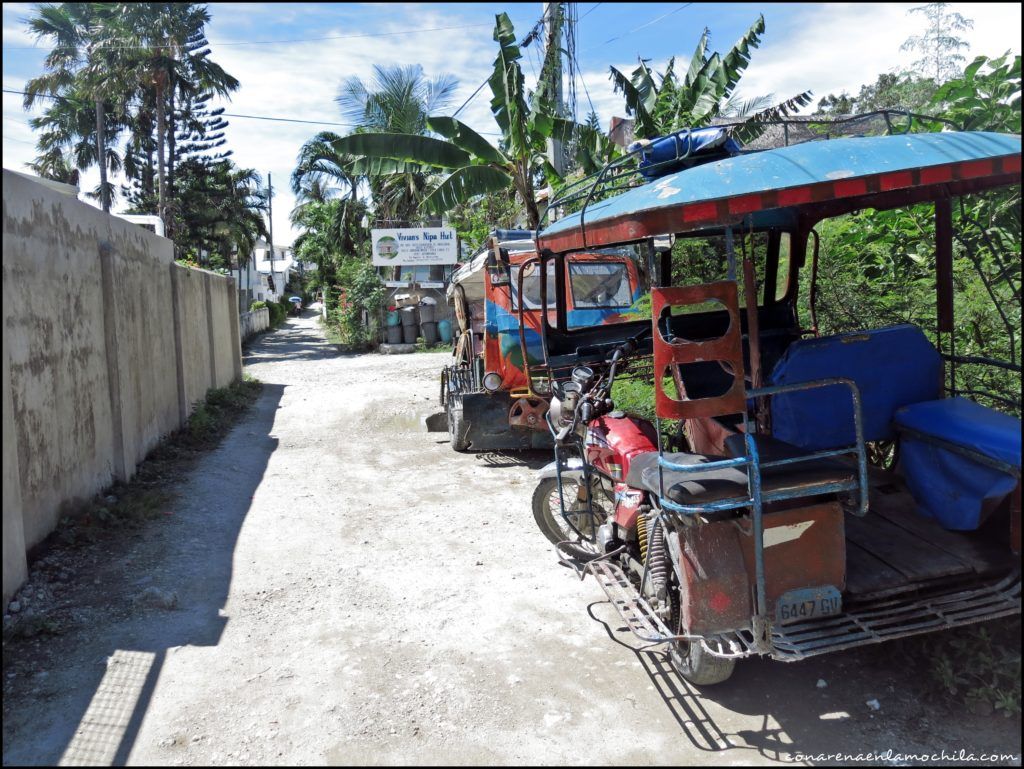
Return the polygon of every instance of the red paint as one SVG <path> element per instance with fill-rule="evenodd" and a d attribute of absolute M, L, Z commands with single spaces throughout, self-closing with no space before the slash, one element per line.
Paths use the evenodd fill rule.
<path fill-rule="evenodd" d="M 657 450 L 657 435 L 651 422 L 634 417 L 614 417 L 605 415 L 590 423 L 587 442 L 587 460 L 604 473 L 615 478 L 619 473 L 613 474 L 609 465 L 616 464 L 621 466 L 621 476 L 616 480 L 624 480 L 628 473 L 631 459 L 639 454 Z"/>
<path fill-rule="evenodd" d="M 778 204 L 781 208 L 800 204 L 810 202 L 812 198 L 810 187 L 801 187 L 797 188 L 779 190 L 777 194 Z"/>
<path fill-rule="evenodd" d="M 839 180 L 834 183 L 834 197 L 847 197 L 864 194 L 868 191 L 866 178 L 853 178 L 855 179 Z"/>
<path fill-rule="evenodd" d="M 980 160 L 963 163 L 960 167 L 959 178 L 970 178 L 987 176 L 993 174 L 993 164 L 991 160 Z"/>
<path fill-rule="evenodd" d="M 715 612 L 723 613 L 731 606 L 732 600 L 726 593 L 719 591 L 713 594 L 707 603 Z"/>
<path fill-rule="evenodd" d="M 921 168 L 920 175 L 921 184 L 924 185 L 940 183 L 952 180 L 953 176 L 953 165 L 940 166 L 925 168 Z"/>
<path fill-rule="evenodd" d="M 913 174 L 909 171 L 902 171 L 882 175 L 880 179 L 880 189 L 883 191 L 889 191 L 897 189 L 907 188 L 913 186 Z"/>
<path fill-rule="evenodd" d="M 749 195 L 730 199 L 728 202 L 728 209 L 731 214 L 742 214 L 757 211 L 763 209 L 761 197 L 758 193 L 758 195 Z"/>

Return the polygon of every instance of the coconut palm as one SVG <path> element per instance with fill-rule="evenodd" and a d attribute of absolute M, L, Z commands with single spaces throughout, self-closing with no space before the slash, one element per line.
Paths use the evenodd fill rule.
<path fill-rule="evenodd" d="M 475 131 L 453 117 L 427 117 L 426 125 L 437 137 L 408 133 L 358 132 L 335 141 L 332 145 L 336 151 L 355 156 L 366 161 L 408 163 L 445 173 L 443 180 L 421 200 L 421 208 L 438 214 L 479 195 L 513 188 L 524 206 L 529 227 L 537 227 L 541 218 L 535 191 L 539 182 L 560 180 L 546 156 L 548 138 L 576 132 L 585 137 L 578 146 L 591 147 L 597 138 L 586 133 L 586 129 L 556 116 L 553 90 L 544 86 L 544 72 L 549 71 L 552 57 L 560 55 L 556 47 L 550 47 L 542 72 L 541 86 L 531 97 L 526 88 L 513 26 L 506 13 L 496 16 L 494 38 L 499 47 L 489 84 L 492 94 L 491 111 L 503 135 L 498 147 L 492 145 Z"/>
<path fill-rule="evenodd" d="M 40 40 L 49 40 L 53 46 L 44 61 L 46 73 L 28 81 L 25 88 L 24 107 L 29 110 L 43 96 L 58 97 L 48 107 L 43 117 L 35 119 L 32 126 L 45 132 L 40 141 L 40 163 L 48 154 L 52 158 L 54 149 L 69 150 L 73 146 L 73 153 L 79 168 L 84 169 L 96 161 L 100 172 L 100 197 L 104 212 L 110 209 L 110 188 L 106 174 L 119 164 L 119 157 L 106 149 L 114 144 L 124 125 L 122 120 L 107 121 L 108 102 L 113 100 L 118 111 L 122 111 L 127 103 L 123 49 L 117 46 L 121 28 L 114 4 L 103 3 L 40 4 L 27 22 L 28 29 Z M 88 151 L 83 144 L 94 144 L 94 150 Z"/>

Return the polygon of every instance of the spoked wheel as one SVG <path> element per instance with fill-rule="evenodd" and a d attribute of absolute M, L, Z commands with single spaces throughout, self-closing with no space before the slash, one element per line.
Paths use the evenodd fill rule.
<path fill-rule="evenodd" d="M 579 560 L 589 560 L 599 554 L 596 545 L 581 538 L 568 522 L 591 540 L 595 538 L 597 529 L 606 519 L 611 510 L 611 504 L 597 482 L 593 484 L 593 517 L 587 512 L 586 489 L 581 479 L 564 478 L 562 484 L 562 494 L 560 498 L 557 478 L 545 478 L 538 484 L 533 496 L 533 509 L 536 522 L 542 533 L 554 544 L 564 543 L 559 550 Z M 562 500 L 567 511 L 566 517 L 562 515 Z"/>
<path fill-rule="evenodd" d="M 461 396 L 448 392 L 446 399 L 447 420 L 451 446 L 454 450 L 462 452 L 469 448 L 469 442 L 466 436 L 466 428 L 464 422 L 463 406 Z"/>

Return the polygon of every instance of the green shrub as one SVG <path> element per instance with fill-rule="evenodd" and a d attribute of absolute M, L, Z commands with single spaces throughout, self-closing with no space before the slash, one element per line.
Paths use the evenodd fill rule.
<path fill-rule="evenodd" d="M 262 300 L 256 300 L 251 303 L 250 307 L 250 311 L 255 311 L 266 308 L 268 306 L 266 302 Z"/>

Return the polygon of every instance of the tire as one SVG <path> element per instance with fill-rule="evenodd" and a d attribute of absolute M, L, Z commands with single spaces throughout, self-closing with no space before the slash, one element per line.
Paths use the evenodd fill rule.
<path fill-rule="evenodd" d="M 557 545 L 568 541 L 573 544 L 561 544 L 559 551 L 581 561 L 590 560 L 599 554 L 595 546 L 588 542 L 581 540 L 552 506 L 552 500 L 557 506 L 558 490 L 558 482 L 556 478 L 546 478 L 540 481 L 533 494 L 532 505 L 535 521 L 539 529 L 551 543 Z M 571 507 L 570 499 L 577 499 L 579 483 L 567 481 L 563 484 L 563 492 L 567 504 Z"/>
<path fill-rule="evenodd" d="M 447 420 L 451 446 L 455 451 L 464 452 L 469 448 L 469 442 L 466 437 L 466 427 L 464 421 L 462 401 L 460 396 L 454 396 L 449 392 L 447 396 Z"/>
<path fill-rule="evenodd" d="M 699 686 L 709 686 L 719 684 L 731 677 L 735 667 L 735 659 L 716 657 L 707 652 L 699 642 L 676 642 L 671 648 L 669 654 L 671 663 L 678 673 L 690 683 Z"/>

